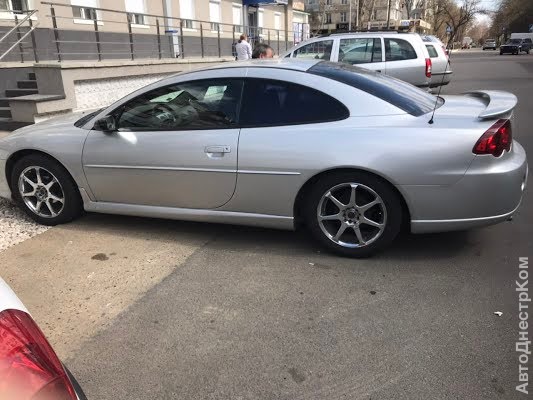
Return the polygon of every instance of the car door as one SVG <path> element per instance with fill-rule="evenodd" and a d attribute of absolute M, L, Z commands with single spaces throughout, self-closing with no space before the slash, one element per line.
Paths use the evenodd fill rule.
<path fill-rule="evenodd" d="M 322 40 L 318 40 L 301 46 L 295 49 L 292 53 L 291 57 L 293 58 L 306 59 L 310 59 L 331 60 L 335 57 L 335 41 L 332 39 L 324 39 Z"/>
<path fill-rule="evenodd" d="M 241 123 L 242 128 L 239 143 L 239 167 L 236 194 L 228 206 L 235 210 L 275 215 L 292 215 L 295 193 L 302 184 L 301 171 L 297 168 L 316 168 L 319 162 L 312 153 L 308 144 L 310 140 L 328 129 L 334 129 L 336 121 L 349 117 L 349 110 L 337 100 L 311 87 L 316 81 L 316 77 L 312 75 L 274 69 L 262 71 L 250 69 L 246 82 L 242 108 Z"/>
<path fill-rule="evenodd" d="M 82 159 L 85 173 L 91 190 L 97 201 L 156 206 L 209 209 L 221 206 L 231 199 L 236 185 L 237 153 L 238 140 L 240 131 L 237 127 L 238 116 L 242 93 L 243 81 L 238 78 L 217 78 L 178 83 L 153 89 L 132 99 L 111 112 L 117 129 L 111 133 L 91 129 L 85 144 Z"/>
<path fill-rule="evenodd" d="M 385 57 L 386 67 L 386 74 L 402 80 L 417 86 L 427 86 L 429 79 L 425 74 L 425 58 L 421 55 L 419 56 L 413 46 L 408 40 L 400 38 L 384 38 Z"/>
<path fill-rule="evenodd" d="M 381 38 L 363 37 L 358 37 L 356 38 L 341 38 L 339 44 L 339 50 L 336 58 L 332 61 L 336 61 L 354 65 L 379 72 L 385 72 L 385 63 L 382 49 L 383 47 Z"/>

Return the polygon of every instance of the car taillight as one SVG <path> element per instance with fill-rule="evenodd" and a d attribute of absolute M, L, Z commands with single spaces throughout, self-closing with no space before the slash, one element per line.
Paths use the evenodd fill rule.
<path fill-rule="evenodd" d="M 39 328 L 28 314 L 19 310 L 5 310 L 0 313 L 0 399 L 19 400 L 76 400 L 77 396 L 65 370 L 57 356 Z"/>
<path fill-rule="evenodd" d="M 473 149 L 473 154 L 490 154 L 496 157 L 501 156 L 504 151 L 510 151 L 512 142 L 512 130 L 510 120 L 506 119 L 500 119 L 489 128 L 478 140 Z"/>
<path fill-rule="evenodd" d="M 425 61 L 425 73 L 426 77 L 430 78 L 431 76 L 432 67 L 432 63 L 430 58 L 426 58 Z"/>

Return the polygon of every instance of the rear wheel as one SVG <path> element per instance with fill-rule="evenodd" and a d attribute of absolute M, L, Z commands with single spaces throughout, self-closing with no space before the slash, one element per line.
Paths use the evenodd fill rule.
<path fill-rule="evenodd" d="M 368 257 L 391 243 L 400 231 L 402 219 L 402 209 L 401 200 L 398 195 L 389 184 L 374 176 L 361 172 L 351 172 L 330 175 L 320 180 L 311 190 L 305 209 L 305 222 L 313 236 L 323 245 L 330 250 L 341 255 L 353 257 Z"/>
<path fill-rule="evenodd" d="M 45 156 L 38 154 L 33 154 L 21 158 L 14 166 L 11 178 L 11 184 L 14 199 L 19 205 L 32 219 L 41 224 L 51 226 L 71 221 L 80 215 L 83 209 L 82 202 L 77 186 L 65 168 L 55 161 Z"/>

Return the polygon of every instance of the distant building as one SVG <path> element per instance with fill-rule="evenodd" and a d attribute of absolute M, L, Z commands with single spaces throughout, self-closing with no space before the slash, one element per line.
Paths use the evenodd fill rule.
<path fill-rule="evenodd" d="M 306 0 L 306 9 L 310 14 L 311 31 L 315 34 L 319 34 L 348 31 L 351 26 L 351 30 L 382 30 L 387 29 L 387 16 L 390 11 L 388 29 L 402 30 L 425 33 L 430 31 L 431 25 L 425 21 L 426 13 L 425 9 L 417 9 L 408 16 L 403 0 L 375 0 L 371 2 L 366 2 L 355 0 Z M 358 3 L 361 7 L 359 18 L 356 17 Z"/>

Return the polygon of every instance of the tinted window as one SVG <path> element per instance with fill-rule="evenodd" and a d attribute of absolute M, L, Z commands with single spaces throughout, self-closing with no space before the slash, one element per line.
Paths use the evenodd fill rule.
<path fill-rule="evenodd" d="M 317 59 L 330 60 L 333 44 L 333 40 L 325 40 L 307 44 L 295 50 L 292 56 L 296 58 L 311 59 Z"/>
<path fill-rule="evenodd" d="M 214 79 L 212 80 L 194 81 L 167 86 L 156 89 L 137 97 L 118 109 L 116 115 L 118 128 L 145 130 L 168 130 L 224 128 L 231 127 L 237 123 L 238 113 L 242 91 L 242 81 L 233 79 Z"/>
<path fill-rule="evenodd" d="M 438 58 L 438 54 L 436 50 L 433 45 L 426 45 L 426 47 L 428 51 L 430 57 L 433 58 Z"/>
<path fill-rule="evenodd" d="M 389 39 L 385 38 L 385 47 L 386 61 L 397 61 L 413 59 L 417 58 L 416 52 L 412 46 L 408 41 L 401 39 Z"/>
<path fill-rule="evenodd" d="M 432 110 L 438 98 L 414 86 L 386 75 L 358 67 L 345 64 L 328 62 L 321 62 L 310 68 L 308 72 L 335 80 L 346 84 L 366 92 L 379 98 L 397 107 L 414 116 L 419 116 L 427 113 Z M 444 100 L 438 100 L 438 105 L 442 104 Z"/>
<path fill-rule="evenodd" d="M 532 43 L 532 40 L 530 39 L 524 39 L 524 42 L 527 43 Z"/>
<path fill-rule="evenodd" d="M 305 86 L 282 81 L 255 79 L 251 79 L 246 81 L 241 116 L 241 123 L 245 126 L 269 126 L 314 123 L 344 119 L 348 117 L 349 113 L 345 106 L 335 99 L 323 93 Z"/>
<path fill-rule="evenodd" d="M 339 59 L 338 57 L 339 62 L 343 62 L 349 64 L 356 64 L 378 62 L 382 62 L 382 52 L 381 39 L 377 38 L 352 38 L 348 39 L 340 39 Z"/>

